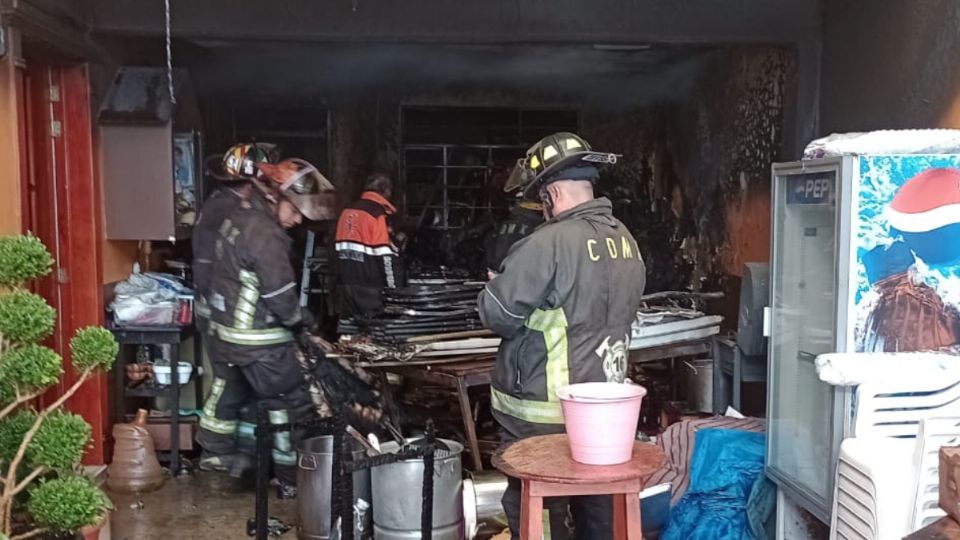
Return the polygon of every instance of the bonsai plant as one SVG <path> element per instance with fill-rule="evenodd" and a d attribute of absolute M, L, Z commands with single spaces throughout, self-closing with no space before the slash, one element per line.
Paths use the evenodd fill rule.
<path fill-rule="evenodd" d="M 39 343 L 53 333 L 57 312 L 39 296 L 26 289 L 28 283 L 49 274 L 53 260 L 45 246 L 33 235 L 0 237 L 0 539 L 22 540 L 46 533 L 74 532 L 86 526 L 99 524 L 110 509 L 110 500 L 92 481 L 82 475 L 79 463 L 91 439 L 91 428 L 81 417 L 62 410 L 62 406 L 94 373 L 111 368 L 119 347 L 111 333 L 102 327 L 81 328 L 70 340 L 71 359 L 78 377 L 55 401 L 41 408 L 35 399 L 59 382 L 63 374 L 63 360 L 57 352 Z"/>

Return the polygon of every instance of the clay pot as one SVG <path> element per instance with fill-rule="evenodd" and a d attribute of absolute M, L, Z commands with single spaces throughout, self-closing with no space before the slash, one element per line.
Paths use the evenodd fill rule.
<path fill-rule="evenodd" d="M 139 493 L 153 491 L 162 485 L 166 476 L 157 459 L 154 443 L 146 427 L 147 410 L 140 409 L 134 422 L 129 424 L 116 424 L 113 429 L 115 444 L 113 461 L 107 469 L 108 477 L 106 484 L 110 490 L 123 493 Z"/>
<path fill-rule="evenodd" d="M 78 532 L 76 536 L 76 540 L 110 540 L 111 536 L 110 527 L 110 515 L 108 512 L 99 524 L 85 527 Z"/>

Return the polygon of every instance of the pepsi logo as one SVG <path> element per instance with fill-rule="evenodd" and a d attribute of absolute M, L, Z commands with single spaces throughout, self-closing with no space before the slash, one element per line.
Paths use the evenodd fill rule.
<path fill-rule="evenodd" d="M 952 264 L 960 260 L 960 170 L 949 168 L 932 168 L 923 171 L 907 181 L 897 192 L 886 211 L 886 216 L 891 229 L 900 233 L 911 250 L 928 264 L 935 265 Z"/>

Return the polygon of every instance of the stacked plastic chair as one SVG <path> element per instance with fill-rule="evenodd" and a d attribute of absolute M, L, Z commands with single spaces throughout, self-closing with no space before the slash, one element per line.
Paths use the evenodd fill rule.
<path fill-rule="evenodd" d="M 898 539 L 944 515 L 937 507 L 938 479 L 938 453 L 940 446 L 960 444 L 960 357 L 944 362 L 943 355 L 915 355 L 913 364 L 901 364 L 896 373 L 877 373 L 856 387 L 853 437 L 843 441 L 837 466 L 830 539 L 873 540 Z"/>

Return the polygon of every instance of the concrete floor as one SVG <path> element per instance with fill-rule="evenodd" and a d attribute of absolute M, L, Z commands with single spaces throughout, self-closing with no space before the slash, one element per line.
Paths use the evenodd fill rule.
<path fill-rule="evenodd" d="M 238 482 L 222 474 L 198 472 L 191 476 L 176 478 L 168 478 L 162 488 L 154 492 L 137 496 L 108 492 L 116 508 L 113 514 L 111 524 L 113 540 L 192 540 L 209 539 L 238 540 L 248 538 L 246 534 L 246 521 L 254 516 L 254 494 L 252 490 L 241 487 Z M 270 496 L 270 516 L 277 517 L 286 523 L 295 525 L 297 517 L 296 501 L 278 501 L 271 489 Z M 283 539 L 296 539 L 295 529 L 283 535 Z M 142 509 L 138 509 L 138 501 L 142 501 Z"/>

